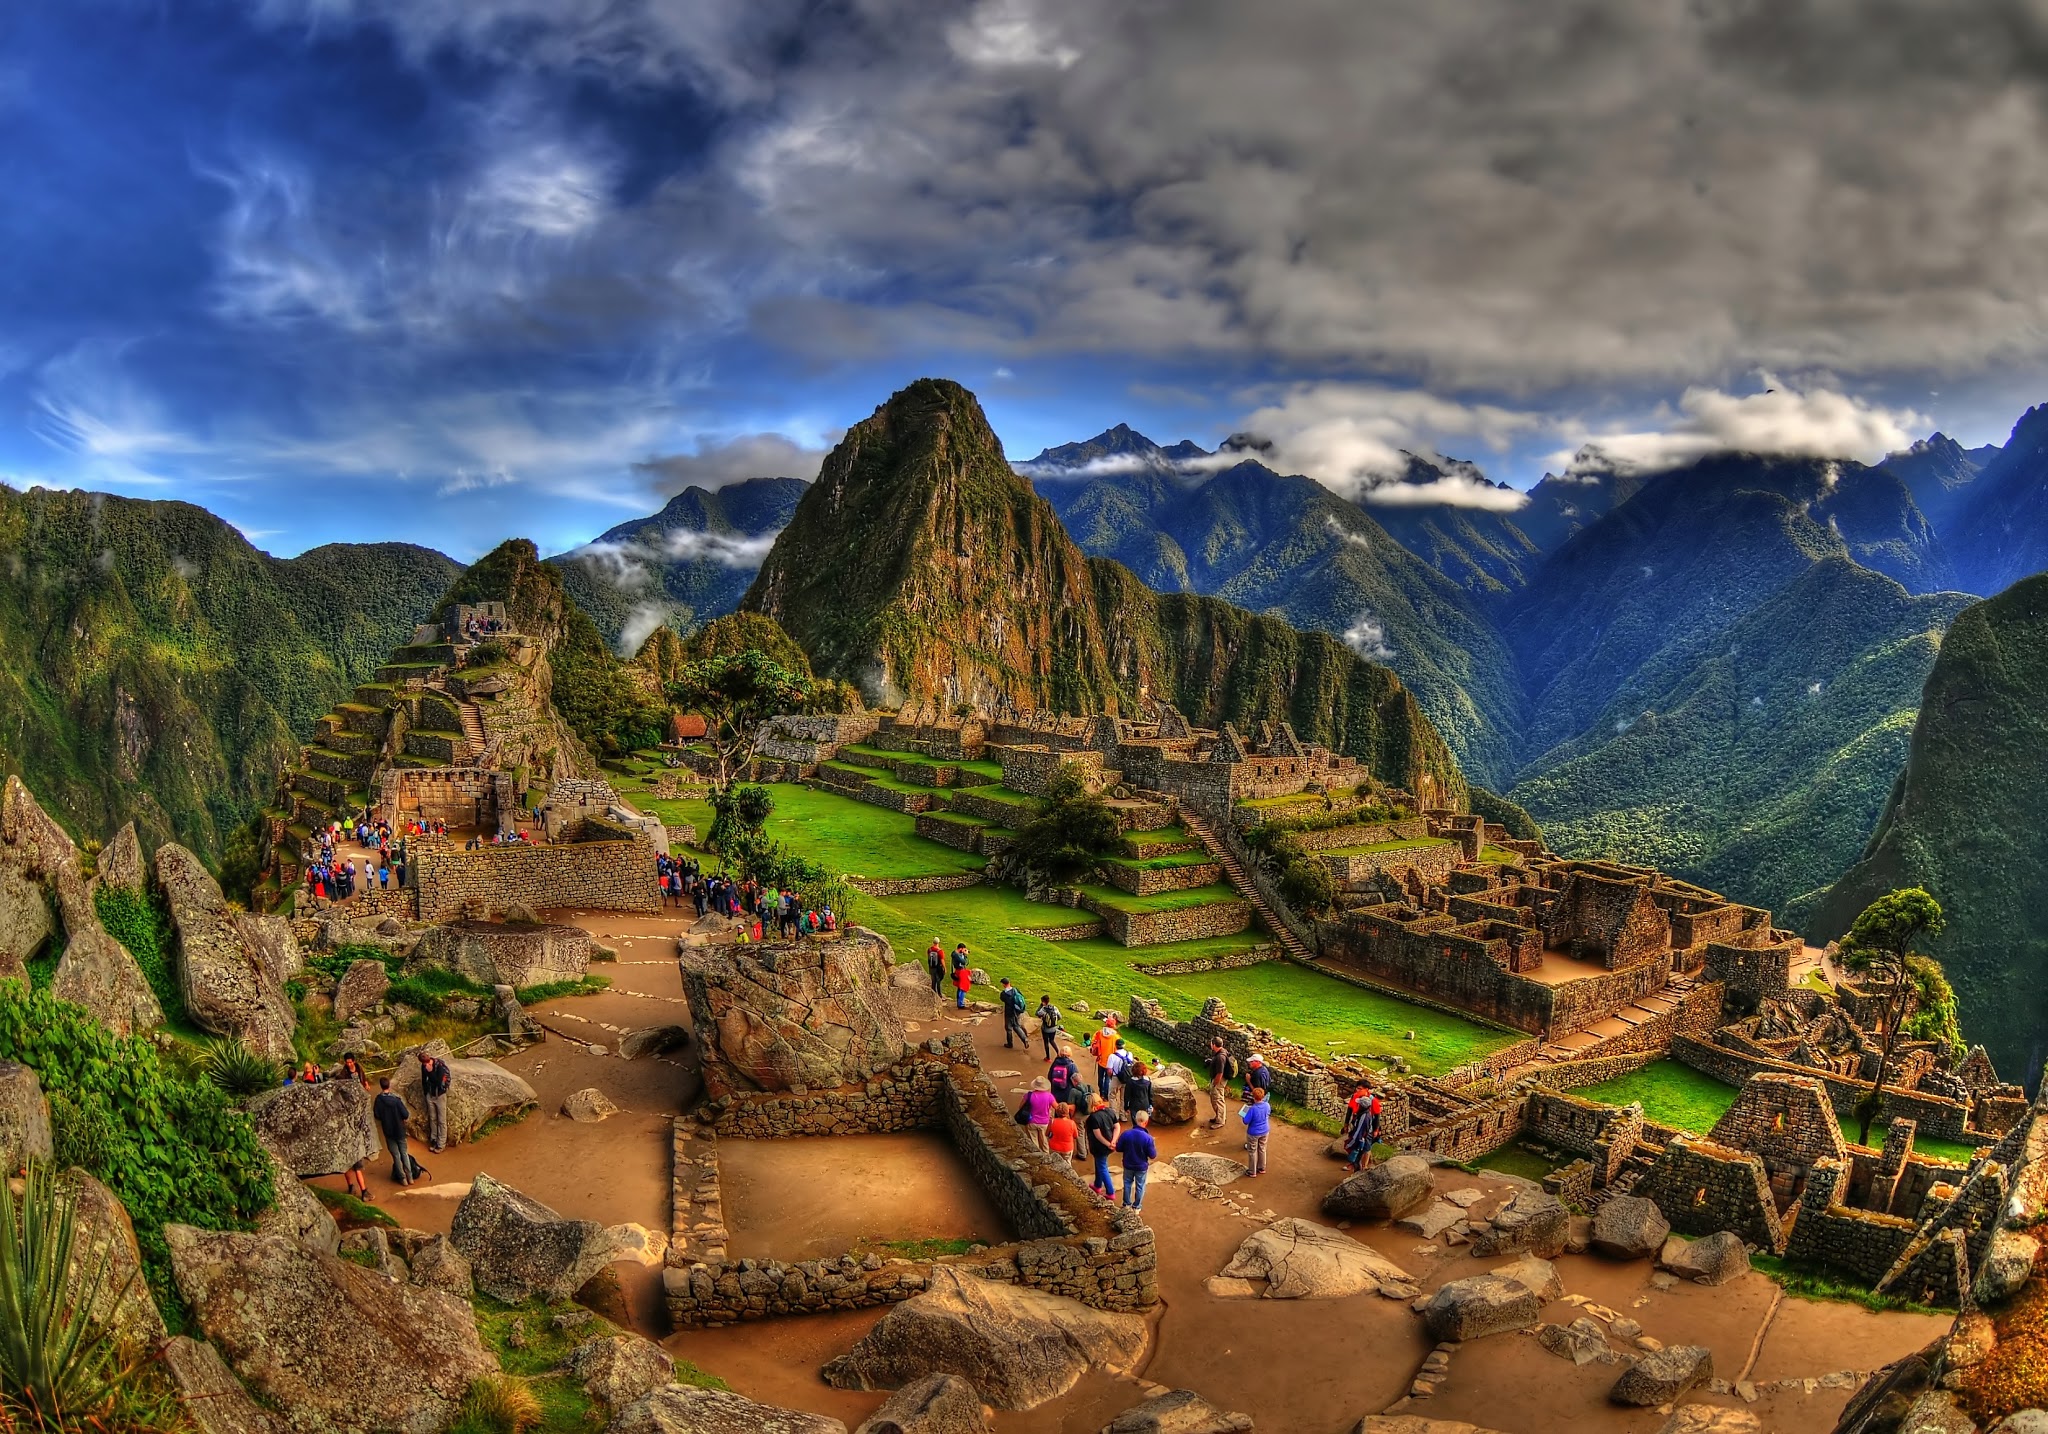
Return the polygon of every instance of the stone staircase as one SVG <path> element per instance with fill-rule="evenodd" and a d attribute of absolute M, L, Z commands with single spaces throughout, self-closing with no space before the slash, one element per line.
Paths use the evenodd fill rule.
<path fill-rule="evenodd" d="M 1181 824 L 1200 844 L 1221 869 L 1226 880 L 1250 904 L 1262 923 L 1289 957 L 1301 962 L 1314 962 L 1315 955 L 1273 908 L 1249 873 L 1207 819 L 1183 806 L 1179 813 Z"/>
<path fill-rule="evenodd" d="M 487 743 L 484 725 L 480 714 L 474 703 L 464 701 L 459 704 L 459 713 L 467 750 L 462 754 L 465 761 L 476 761 L 484 753 Z"/>
<path fill-rule="evenodd" d="M 1674 974 L 1662 990 L 1647 996 L 1593 1025 L 1541 1046 L 1527 1064 L 1516 1068 L 1514 1075 L 1536 1073 L 1545 1065 L 1589 1059 L 1602 1054 L 1600 1048 L 1609 1041 L 1653 1020 L 1669 1017 L 1683 998 L 1697 983 L 1693 978 Z"/>

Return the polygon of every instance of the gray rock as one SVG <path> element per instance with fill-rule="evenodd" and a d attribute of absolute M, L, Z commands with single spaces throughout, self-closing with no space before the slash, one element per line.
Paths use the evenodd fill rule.
<path fill-rule="evenodd" d="M 1172 1163 L 1175 1171 L 1190 1180 L 1206 1185 L 1220 1187 L 1231 1183 L 1246 1174 L 1247 1166 L 1236 1160 L 1209 1152 L 1189 1151 L 1173 1157 Z"/>
<path fill-rule="evenodd" d="M 145 1279 L 133 1226 L 128 1212 L 114 1193 L 84 1169 L 73 1167 L 62 1174 L 59 1188 L 74 1201 L 74 1249 L 80 1251 L 105 1251 L 106 1275 L 94 1304 L 94 1317 L 116 1329 L 123 1342 L 144 1349 L 165 1337 L 166 1327 Z"/>
<path fill-rule="evenodd" d="M 1593 1216 L 1589 1244 L 1593 1252 L 1615 1259 L 1630 1260 L 1654 1256 L 1661 1250 L 1671 1231 L 1670 1225 L 1654 1202 L 1641 1197 L 1619 1196 L 1604 1203 Z"/>
<path fill-rule="evenodd" d="M 907 1048 L 903 1022 L 888 994 L 888 976 L 894 958 L 886 939 L 858 926 L 836 941 L 797 944 L 721 945 L 687 948 L 678 959 L 698 1041 L 702 1042 L 706 1088 L 713 1095 L 732 1089 L 827 1089 L 869 1077 L 898 1060 Z"/>
<path fill-rule="evenodd" d="M 1541 1190 L 1519 1190 L 1502 1209 L 1496 1212 L 1489 1227 L 1473 1234 L 1474 1255 L 1485 1257 L 1527 1251 L 1548 1259 L 1563 1253 L 1569 1236 L 1570 1213 L 1555 1197 Z"/>
<path fill-rule="evenodd" d="M 1448 1282 L 1431 1295 L 1421 1314 L 1432 1339 L 1462 1341 L 1535 1326 L 1540 1317 L 1541 1303 L 1534 1292 L 1519 1281 L 1495 1274 L 1480 1274 Z"/>
<path fill-rule="evenodd" d="M 604 1227 L 594 1221 L 565 1219 L 550 1208 L 481 1172 L 455 1214 L 450 1241 L 469 1260 L 477 1289 L 509 1304 L 538 1296 L 551 1300 L 568 1299 L 612 1259 L 613 1249 Z"/>
<path fill-rule="evenodd" d="M 410 1283 L 443 1291 L 467 1302 L 475 1290 L 470 1263 L 446 1236 L 434 1235 L 410 1252 L 408 1260 Z"/>
<path fill-rule="evenodd" d="M 1657 1263 L 1675 1275 L 1708 1285 L 1719 1285 L 1749 1273 L 1751 1267 L 1747 1249 L 1740 1236 L 1728 1231 L 1723 1231 L 1689 1242 L 1674 1238 L 1666 1242 Z"/>
<path fill-rule="evenodd" d="M 292 1034 L 296 1017 L 277 970 L 277 954 L 251 943 L 211 874 L 193 853 L 174 842 L 159 849 L 154 860 L 157 881 L 165 895 L 177 936 L 179 982 L 189 1017 L 203 1030 L 242 1041 L 271 1060 L 286 1061 L 293 1059 Z"/>
<path fill-rule="evenodd" d="M 339 1248 L 339 1230 L 331 1214 L 309 1187 L 295 1177 L 275 1152 L 266 1147 L 265 1152 L 271 1168 L 275 1198 L 272 1207 L 257 1218 L 257 1232 L 291 1238 L 328 1253 L 337 1253 Z"/>
<path fill-rule="evenodd" d="M 1765 1434 L 1758 1416 L 1746 1409 L 1726 1408 L 1701 1404 L 1681 1405 L 1658 1430 L 1656 1434 Z"/>
<path fill-rule="evenodd" d="M 335 1020 L 346 1027 L 359 1016 L 371 1012 L 383 1001 L 391 983 L 387 969 L 383 962 L 365 959 L 352 962 L 339 980 L 333 998 L 333 1012 Z"/>
<path fill-rule="evenodd" d="M 825 1382 L 840 1388 L 895 1388 L 934 1372 L 952 1373 L 968 1381 L 999 1409 L 1031 1409 L 1070 1390 L 1090 1368 L 1126 1374 L 1143 1358 L 1150 1328 L 1140 1315 L 1099 1311 L 1035 1289 L 988 1283 L 943 1266 L 934 1269 L 928 1290 L 890 1308 L 881 1321 L 848 1352 L 823 1367 Z"/>
<path fill-rule="evenodd" d="M 836 1419 L 763 1404 L 732 1393 L 671 1384 L 638 1399 L 614 1417 L 604 1434 L 847 1434 L 846 1424 Z"/>
<path fill-rule="evenodd" d="M 504 984 L 515 988 L 582 978 L 587 973 L 593 947 L 589 933 L 578 927 L 566 925 L 463 921 L 429 929 L 408 957 L 408 969 L 418 964 L 448 968 L 484 985 Z"/>
<path fill-rule="evenodd" d="M 1266 1279 L 1266 1298 L 1339 1298 L 1362 1293 L 1374 1293 L 1388 1285 L 1412 1287 L 1413 1276 L 1385 1256 L 1344 1233 L 1308 1221 L 1292 1218 L 1279 1220 L 1246 1238 L 1221 1276 L 1228 1279 Z"/>
<path fill-rule="evenodd" d="M 923 1022 L 936 1019 L 940 1012 L 939 997 L 931 989 L 928 976 L 920 961 L 893 964 L 888 977 L 887 994 L 899 1017 L 908 1022 Z"/>
<path fill-rule="evenodd" d="M 164 1345 L 161 1355 L 162 1364 L 179 1391 L 186 1412 L 200 1434 L 277 1434 L 278 1426 L 270 1413 L 257 1404 L 211 1344 L 178 1335 Z"/>
<path fill-rule="evenodd" d="M 1713 1377 L 1712 1353 L 1704 1346 L 1673 1345 L 1641 1355 L 1618 1379 L 1608 1395 L 1611 1402 L 1627 1406 L 1646 1407 L 1673 1403 L 1690 1390 L 1703 1384 Z"/>
<path fill-rule="evenodd" d="M 296 1083 L 263 1093 L 248 1101 L 247 1110 L 260 1140 L 278 1156 L 290 1173 L 301 1177 L 344 1172 L 380 1149 L 371 1116 L 371 1096 L 353 1080 L 332 1080 L 311 1084 Z"/>
<path fill-rule="evenodd" d="M 97 885 L 140 893 L 145 890 L 147 877 L 143 854 L 135 823 L 129 820 L 101 850 L 97 859 L 94 879 Z"/>
<path fill-rule="evenodd" d="M 590 1087 L 572 1093 L 565 1099 L 561 1108 L 562 1115 L 577 1123 L 599 1123 L 618 1112 L 618 1107 L 598 1089 Z"/>
<path fill-rule="evenodd" d="M 10 1061 L 0 1061 L 0 1174 L 11 1175 L 24 1169 L 30 1159 L 49 1160 L 54 1156 L 48 1103 L 35 1071 L 25 1065 Z"/>
<path fill-rule="evenodd" d="M 978 1392 L 966 1381 L 950 1374 L 934 1373 L 908 1384 L 890 1396 L 878 1410 L 858 1427 L 856 1434 L 993 1434 L 994 1426 Z"/>
<path fill-rule="evenodd" d="M 1993 1427 L 1991 1434 L 2048 1434 L 2048 1412 L 2040 1409 L 2023 1409 L 2015 1412 Z"/>
<path fill-rule="evenodd" d="M 294 1434 L 433 1434 L 452 1419 L 473 1381 L 496 1368 L 478 1336 L 470 1307 L 441 1292 L 393 1282 L 375 1273 L 285 1238 L 208 1230 L 173 1224 L 164 1229 L 177 1286 L 202 1330 L 258 1395 L 280 1411 L 280 1423 Z"/>
<path fill-rule="evenodd" d="M 1183 1065 L 1168 1063 L 1151 1075 L 1154 1099 L 1152 1121 L 1153 1126 L 1191 1123 L 1197 1117 L 1198 1088 L 1193 1074 Z M 1200 1089 L 1206 1091 L 1206 1081 Z"/>
<path fill-rule="evenodd" d="M 339 1254 L 396 1282 L 409 1283 L 409 1271 L 403 1259 L 393 1248 L 387 1231 L 381 1227 L 352 1229 L 340 1235 Z"/>
<path fill-rule="evenodd" d="M 1397 1230 L 1432 1239 L 1464 1218 L 1464 1211 L 1449 1202 L 1438 1199 L 1396 1220 L 1393 1224 Z"/>
<path fill-rule="evenodd" d="M 569 1358 L 570 1373 L 583 1385 L 585 1392 L 617 1411 L 671 1382 L 673 1359 L 657 1344 L 636 1334 L 622 1333 L 594 1337 L 577 1346 Z"/>
<path fill-rule="evenodd" d="M 1561 1297 L 1564 1292 L 1563 1282 L 1555 1267 L 1550 1261 L 1531 1254 L 1526 1254 L 1519 1259 L 1489 1272 L 1516 1281 L 1533 1292 L 1541 1303 L 1547 1304 Z"/>
<path fill-rule="evenodd" d="M 1241 1413 L 1221 1411 L 1192 1390 L 1180 1389 L 1152 1398 L 1122 1413 L 1103 1430 L 1101 1434 L 1250 1434 L 1254 1427 L 1252 1417 Z"/>
<path fill-rule="evenodd" d="M 41 881 L 30 875 L 23 865 L 12 861 L 0 860 L 0 977 L 20 977 L 26 974 L 28 960 L 60 931 L 49 895 Z"/>
<path fill-rule="evenodd" d="M 1429 1163 L 1421 1156 L 1404 1153 L 1390 1157 L 1344 1179 L 1322 1202 L 1323 1213 L 1337 1218 L 1394 1220 L 1421 1207 L 1432 1198 L 1433 1186 Z"/>
<path fill-rule="evenodd" d="M 1543 1348 L 1580 1366 L 1593 1362 L 1612 1363 L 1618 1358 L 1608 1344 L 1605 1330 L 1597 1321 L 1583 1316 L 1566 1325 L 1546 1323 L 1537 1326 L 1536 1337 Z"/>
<path fill-rule="evenodd" d="M 446 1041 L 438 1040 L 403 1051 L 393 1074 L 393 1090 L 403 1098 L 414 1115 L 407 1128 L 414 1139 L 426 1143 L 426 1105 L 421 1085 L 419 1056 L 424 1050 L 449 1063 L 452 1083 L 447 1098 L 447 1132 L 450 1142 L 469 1139 L 488 1121 L 535 1107 L 538 1103 L 537 1093 L 524 1079 L 489 1060 L 454 1058 Z"/>
<path fill-rule="evenodd" d="M 1503 1431 L 1477 1426 L 1458 1420 L 1437 1420 L 1407 1413 L 1364 1416 L 1351 1430 L 1349 1434 L 1503 1434 Z"/>
<path fill-rule="evenodd" d="M 1974 1294 L 1980 1305 L 1997 1305 L 2017 1293 L 2032 1271 L 2041 1244 L 2036 1237 L 2012 1230 L 2000 1230 L 1993 1238 L 1978 1272 Z"/>
<path fill-rule="evenodd" d="M 672 1024 L 639 1029 L 625 1034 L 619 1040 L 618 1053 L 621 1058 L 631 1060 L 662 1054 L 686 1045 L 689 1038 L 688 1030 L 684 1026 Z"/>
<path fill-rule="evenodd" d="M 304 955 L 288 919 L 283 916 L 236 911 L 233 916 L 236 929 L 252 958 L 268 977 L 280 986 L 305 972 Z"/>

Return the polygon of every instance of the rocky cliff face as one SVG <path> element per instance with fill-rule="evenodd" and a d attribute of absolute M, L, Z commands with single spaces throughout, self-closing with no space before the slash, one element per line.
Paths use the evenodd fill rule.
<path fill-rule="evenodd" d="M 776 619 L 805 649 L 820 673 L 857 682 L 872 702 L 969 703 L 983 710 L 1131 711 L 1154 699 L 1172 702 L 1197 723 L 1288 718 L 1302 737 L 1357 755 L 1385 780 L 1403 784 L 1428 771 L 1444 789 L 1462 793 L 1463 782 L 1448 747 L 1392 671 L 1362 660 L 1330 636 L 1305 633 L 1214 598 L 1153 592 L 1122 564 L 1082 554 L 1047 501 L 1012 470 L 973 395 L 952 382 L 920 379 L 852 429 L 829 456 L 742 604 Z"/>

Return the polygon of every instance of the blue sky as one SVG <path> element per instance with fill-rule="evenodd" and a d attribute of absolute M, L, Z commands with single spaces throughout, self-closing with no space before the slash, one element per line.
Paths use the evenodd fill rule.
<path fill-rule="evenodd" d="M 1656 466 L 1727 446 L 1869 458 L 1940 426 L 1969 443 L 1997 441 L 2046 383 L 2048 166 L 2034 18 L 2024 7 L 1574 4 L 1184 0 L 15 0 L 0 19 L 0 479 L 199 501 L 278 553 L 339 539 L 410 538 L 468 558 L 515 532 L 563 549 L 695 482 L 810 470 L 837 432 L 918 374 L 951 375 L 979 392 L 1014 459 L 1127 421 L 1161 441 L 1253 431 L 1276 442 L 1279 464 L 1367 497 L 1403 447 L 1460 455 L 1521 486 L 1593 444 L 1604 462 Z"/>

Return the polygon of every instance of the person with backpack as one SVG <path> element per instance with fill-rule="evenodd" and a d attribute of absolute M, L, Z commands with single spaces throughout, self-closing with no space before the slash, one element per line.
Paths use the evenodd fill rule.
<path fill-rule="evenodd" d="M 926 966 L 933 994 L 938 995 L 942 991 L 947 971 L 945 954 L 939 939 L 934 937 L 926 953 Z"/>
<path fill-rule="evenodd" d="M 1265 1172 L 1271 1108 L 1263 1089 L 1253 1088 L 1250 1097 L 1239 1115 L 1247 1131 L 1247 1148 L 1250 1153 L 1248 1163 L 1248 1177 L 1258 1177 Z"/>
<path fill-rule="evenodd" d="M 1108 1068 L 1111 1106 L 1121 1119 L 1127 1117 L 1127 1112 L 1122 1103 L 1125 1092 L 1125 1082 L 1134 1059 L 1127 1050 L 1123 1040 L 1118 1039 L 1109 1059 Z"/>
<path fill-rule="evenodd" d="M 1205 1060 L 1205 1068 L 1209 1076 L 1209 1097 L 1212 1114 L 1208 1124 L 1211 1129 L 1222 1127 L 1224 1123 L 1228 1081 L 1235 1073 L 1235 1061 L 1220 1037 L 1214 1037 Z"/>
<path fill-rule="evenodd" d="M 1379 1097 L 1368 1087 L 1362 1087 L 1359 1095 L 1363 1096 L 1345 1146 L 1347 1168 L 1355 1173 L 1370 1162 L 1373 1147 L 1377 1140 L 1380 1111 Z"/>
<path fill-rule="evenodd" d="M 452 1072 L 446 1060 L 438 1059 L 428 1052 L 422 1052 L 420 1058 L 422 1091 L 427 1109 L 428 1143 L 431 1152 L 439 1153 L 447 1143 L 446 1128 L 447 1097 L 452 1083 Z"/>
<path fill-rule="evenodd" d="M 1126 1118 L 1132 1120 L 1149 1119 L 1153 1108 L 1153 1089 L 1147 1066 L 1133 1057 L 1129 1062 L 1123 1081 L 1123 1106 Z"/>
<path fill-rule="evenodd" d="M 1013 1036 L 1017 1045 L 1029 1050 L 1029 1037 L 1023 1022 L 1027 1002 L 1021 991 L 1017 990 L 1008 978 L 1001 978 L 999 999 L 1004 1015 L 1005 1049 L 1013 1048 Z"/>
<path fill-rule="evenodd" d="M 417 1165 L 410 1156 L 407 1140 L 407 1124 L 411 1114 L 403 1098 L 392 1090 L 390 1076 L 380 1078 L 380 1093 L 373 1103 L 373 1117 L 383 1136 L 393 1161 L 392 1180 L 402 1187 L 408 1187 L 414 1182 Z"/>
<path fill-rule="evenodd" d="M 1116 1152 L 1119 1122 L 1105 1099 L 1100 1094 L 1090 1097 L 1090 1111 L 1083 1125 L 1094 1169 L 1090 1187 L 1109 1201 L 1117 1199 L 1118 1193 L 1110 1171 L 1109 1156 Z"/>
<path fill-rule="evenodd" d="M 971 963 L 971 959 L 965 942 L 959 942 L 953 949 L 950 956 L 951 970 L 956 973 L 968 969 Z"/>
<path fill-rule="evenodd" d="M 1040 1029 L 1045 1058 L 1050 1062 L 1054 1059 L 1058 1045 L 1056 1038 L 1062 1028 L 1060 1011 L 1052 1002 L 1049 994 L 1043 994 L 1035 1013 Z"/>
<path fill-rule="evenodd" d="M 1081 1077 L 1076 1063 L 1063 1043 L 1048 1069 L 1047 1079 L 1056 1099 L 1072 1106 L 1079 1110 L 1084 1109 L 1080 1083 Z"/>
<path fill-rule="evenodd" d="M 1104 1025 L 1090 1039 L 1089 1045 L 1097 1066 L 1097 1091 L 1106 1102 L 1110 1098 L 1112 1086 L 1112 1074 L 1108 1067 L 1111 1057 L 1119 1043 L 1116 1019 L 1114 1014 L 1104 1016 Z"/>

